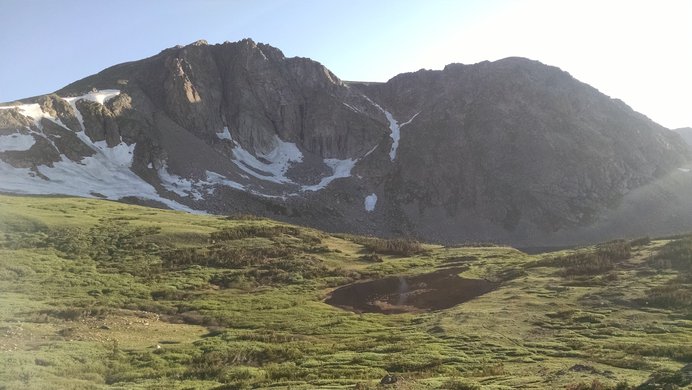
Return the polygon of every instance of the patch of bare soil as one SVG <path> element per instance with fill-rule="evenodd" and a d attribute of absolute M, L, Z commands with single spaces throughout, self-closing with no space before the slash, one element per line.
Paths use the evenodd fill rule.
<path fill-rule="evenodd" d="M 392 314 L 408 312 L 420 312 L 446 309 L 467 301 L 494 290 L 498 285 L 485 280 L 460 278 L 457 274 L 464 269 L 458 268 L 451 268 L 430 273 L 412 276 L 392 277 L 347 285 L 334 290 L 325 302 L 330 305 L 357 312 Z"/>

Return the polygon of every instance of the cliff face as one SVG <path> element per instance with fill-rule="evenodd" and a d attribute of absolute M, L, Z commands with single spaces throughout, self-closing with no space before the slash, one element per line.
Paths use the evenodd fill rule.
<path fill-rule="evenodd" d="M 558 69 L 520 58 L 509 58 L 497 62 L 472 65 L 449 65 L 442 71 L 422 71 L 397 76 L 385 84 L 363 87 L 401 118 L 416 118 L 404 129 L 396 171 L 390 177 L 389 185 L 397 196 L 397 204 L 407 206 L 409 218 L 428 213 L 452 217 L 471 213 L 511 231 L 528 221 L 547 231 L 592 223 L 604 209 L 614 205 L 628 192 L 654 180 L 684 164 L 688 152 L 675 134 L 633 111 L 623 103 L 609 98 Z"/>
<path fill-rule="evenodd" d="M 692 145 L 692 128 L 688 127 L 684 127 L 686 128 L 680 128 L 673 130 L 677 133 L 689 144 L 687 145 Z"/>
<path fill-rule="evenodd" d="M 168 49 L 153 57 L 113 67 L 72 84 L 53 94 L 0 106 L 0 191 L 32 193 L 61 193 L 117 199 L 150 199 L 170 207 L 223 213 L 236 211 L 253 212 L 334 230 L 390 235 L 405 234 L 439 241 L 498 240 L 527 245 L 578 241 L 581 236 L 568 234 L 595 226 L 603 215 L 617 209 L 631 192 L 674 174 L 683 174 L 690 155 L 687 145 L 672 132 L 556 68 L 518 57 L 472 65 L 449 64 L 443 71 L 423 71 L 398 75 L 386 83 L 345 83 L 318 62 L 302 58 L 286 58 L 277 48 L 247 40 L 219 45 L 196 44 Z M 72 185 L 64 178 L 72 174 L 80 178 Z"/>

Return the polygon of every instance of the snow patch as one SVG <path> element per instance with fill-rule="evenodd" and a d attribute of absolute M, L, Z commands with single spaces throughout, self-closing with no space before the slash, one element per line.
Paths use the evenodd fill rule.
<path fill-rule="evenodd" d="M 13 134 L 0 136 L 0 152 L 11 151 L 24 151 L 28 150 L 33 146 L 35 142 L 35 138 L 30 134 L 13 133 Z"/>
<path fill-rule="evenodd" d="M 342 160 L 338 159 L 325 159 L 324 163 L 332 169 L 332 175 L 322 178 L 320 182 L 316 185 L 304 186 L 300 187 L 302 191 L 317 191 L 323 189 L 327 186 L 334 180 L 340 178 L 351 177 L 351 171 L 358 160 L 356 159 L 346 159 Z"/>
<path fill-rule="evenodd" d="M 120 90 L 112 89 L 101 90 L 93 91 L 84 95 L 73 97 L 62 98 L 69 103 L 75 102 L 79 100 L 86 100 L 96 102 L 102 105 L 113 98 L 119 95 L 121 92 Z"/>
<path fill-rule="evenodd" d="M 165 165 L 159 168 L 157 172 L 162 185 L 168 190 L 182 197 L 192 196 L 196 200 L 203 200 L 204 198 L 203 194 L 195 186 L 197 183 L 189 179 L 168 172 L 167 167 Z"/>
<path fill-rule="evenodd" d="M 678 170 L 682 172 L 689 173 L 691 170 L 688 168 L 678 168 Z"/>
<path fill-rule="evenodd" d="M 370 212 L 374 211 L 378 199 L 377 194 L 373 193 L 365 197 L 364 202 L 365 211 Z"/>
<path fill-rule="evenodd" d="M 3 179 L 0 183 L 0 190 L 14 193 L 27 194 L 59 194 L 86 197 L 104 197 L 108 199 L 116 200 L 129 196 L 152 199 L 160 202 L 175 210 L 193 212 L 195 211 L 174 201 L 161 197 L 151 185 L 136 175 L 125 166 L 116 164 L 104 159 L 103 155 L 98 154 L 83 159 L 79 162 L 74 162 L 63 156 L 61 161 L 54 163 L 52 167 L 42 165 L 36 168 L 40 175 L 27 168 L 15 168 L 0 160 L 0 175 Z M 42 179 L 41 175 L 49 179 Z"/>
<path fill-rule="evenodd" d="M 390 155 L 390 160 L 393 161 L 395 160 L 400 138 L 400 128 L 397 122 L 389 111 L 384 111 L 386 117 L 389 122 L 390 126 L 390 132 L 391 130 L 390 136 L 392 139 L 392 144 L 389 155 Z"/>
<path fill-rule="evenodd" d="M 106 141 L 100 141 L 92 144 L 96 149 L 97 153 L 101 155 L 103 159 L 108 160 L 111 164 L 129 169 L 132 164 L 134 155 L 135 143 L 128 145 L 126 143 L 122 142 L 111 148 L 108 147 Z M 84 134 L 85 137 L 89 138 Z"/>
<path fill-rule="evenodd" d="M 251 194 L 267 198 L 275 198 L 286 199 L 286 196 L 292 196 L 296 194 L 280 195 L 271 195 L 260 192 L 249 188 L 239 183 L 229 179 L 224 176 L 212 171 L 206 171 L 207 178 L 207 182 L 203 183 L 211 187 L 207 188 L 207 193 L 213 193 L 216 189 L 213 185 L 219 185 L 229 187 L 234 189 L 251 193 Z"/>
<path fill-rule="evenodd" d="M 390 124 L 390 129 L 391 131 L 390 136 L 393 140 L 390 152 L 390 157 L 391 161 L 395 161 L 396 155 L 400 140 L 400 132 L 402 127 L 411 123 L 420 112 L 415 114 L 412 118 L 400 125 L 398 123 L 394 118 L 390 112 L 383 110 L 387 119 Z"/>
<path fill-rule="evenodd" d="M 419 112 L 414 115 L 407 121 L 402 124 L 399 124 L 392 114 L 370 99 L 366 97 L 366 98 L 370 103 L 384 114 L 389 123 L 390 132 L 390 136 L 392 139 L 392 144 L 389 155 L 391 162 L 395 160 L 397 151 L 399 144 L 401 127 L 410 124 L 420 112 Z"/>
<path fill-rule="evenodd" d="M 61 99 L 65 100 L 72 107 L 79 122 L 82 130 L 84 130 L 83 118 L 80 111 L 76 108 L 76 101 L 81 100 L 88 100 L 103 104 L 109 100 L 117 96 L 121 93 L 119 90 L 111 89 L 94 91 L 84 95 L 73 97 L 66 97 Z M 11 106 L 6 106 L 0 107 L 0 109 L 9 109 L 16 108 L 23 115 L 32 119 L 38 128 L 42 128 L 40 124 L 41 119 L 46 118 L 51 120 L 65 127 L 61 121 L 44 112 L 38 103 L 32 103 L 28 104 L 24 104 Z"/>
<path fill-rule="evenodd" d="M 371 154 L 378 148 L 379 144 L 376 145 L 363 156 L 363 158 L 364 158 L 370 155 Z"/>
<path fill-rule="evenodd" d="M 276 136 L 274 142 L 275 146 L 273 150 L 267 153 L 258 153 L 256 157 L 251 153 L 238 144 L 233 148 L 234 164 L 248 174 L 259 179 L 281 184 L 286 183 L 292 183 L 294 182 L 285 176 L 286 172 L 293 163 L 302 162 L 303 155 L 294 143 L 285 142 Z M 259 160 L 260 157 L 263 161 Z"/>
<path fill-rule="evenodd" d="M 216 135 L 218 138 L 223 140 L 224 139 L 231 141 L 232 141 L 232 138 L 229 130 L 228 127 L 224 127 L 223 132 L 221 133 L 216 133 Z"/>
<path fill-rule="evenodd" d="M 241 184 L 231 180 L 215 172 L 210 171 L 206 171 L 207 181 L 210 184 L 214 184 L 226 186 L 232 188 L 239 190 L 244 191 L 246 190 L 245 186 Z"/>
<path fill-rule="evenodd" d="M 409 120 L 399 125 L 400 128 L 405 126 L 411 123 L 421 112 L 417 112 L 419 113 L 414 114 Z"/>
<path fill-rule="evenodd" d="M 47 117 L 52 118 L 44 113 L 38 103 L 33 103 L 31 104 L 25 104 L 13 106 L 8 106 L 0 107 L 0 109 L 11 109 L 15 108 L 18 109 L 19 113 L 23 115 L 32 119 L 35 123 L 36 127 L 41 128 L 40 121 L 42 118 Z"/>

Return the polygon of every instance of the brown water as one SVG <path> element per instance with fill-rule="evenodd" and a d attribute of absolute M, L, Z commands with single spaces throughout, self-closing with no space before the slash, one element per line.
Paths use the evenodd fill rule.
<path fill-rule="evenodd" d="M 420 312 L 446 309 L 467 301 L 494 290 L 498 285 L 485 280 L 460 278 L 457 274 L 464 270 L 460 268 L 450 268 L 430 273 L 405 277 L 392 277 L 347 285 L 334 290 L 325 302 L 331 305 L 356 312 L 365 312 L 391 314 L 409 312 Z"/>

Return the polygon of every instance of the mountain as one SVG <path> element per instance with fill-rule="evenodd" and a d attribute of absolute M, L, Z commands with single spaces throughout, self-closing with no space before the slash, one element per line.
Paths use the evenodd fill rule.
<path fill-rule="evenodd" d="M 408 235 L 439 242 L 498 241 L 521 245 L 565 245 L 623 235 L 649 234 L 692 229 L 692 213 L 682 215 L 670 207 L 686 207 L 692 190 L 689 148 L 679 136 L 557 68 L 519 57 L 470 65 L 452 64 L 439 71 L 421 71 L 399 75 L 384 83 L 344 82 L 318 62 L 303 58 L 286 58 L 280 50 L 248 39 L 209 46 L 205 41 L 168 49 L 144 60 L 117 65 L 46 95 L 5 104 L 0 109 L 0 191 L 36 194 L 64 194 L 120 200 L 185 210 L 223 214 L 252 213 L 330 230 L 393 236 Z M 644 225 L 634 226 L 628 221 L 643 209 L 659 211 Z"/>
<path fill-rule="evenodd" d="M 686 128 L 680 128 L 673 130 L 676 132 L 690 145 L 692 145 L 692 128 L 688 127 L 684 127 Z"/>

